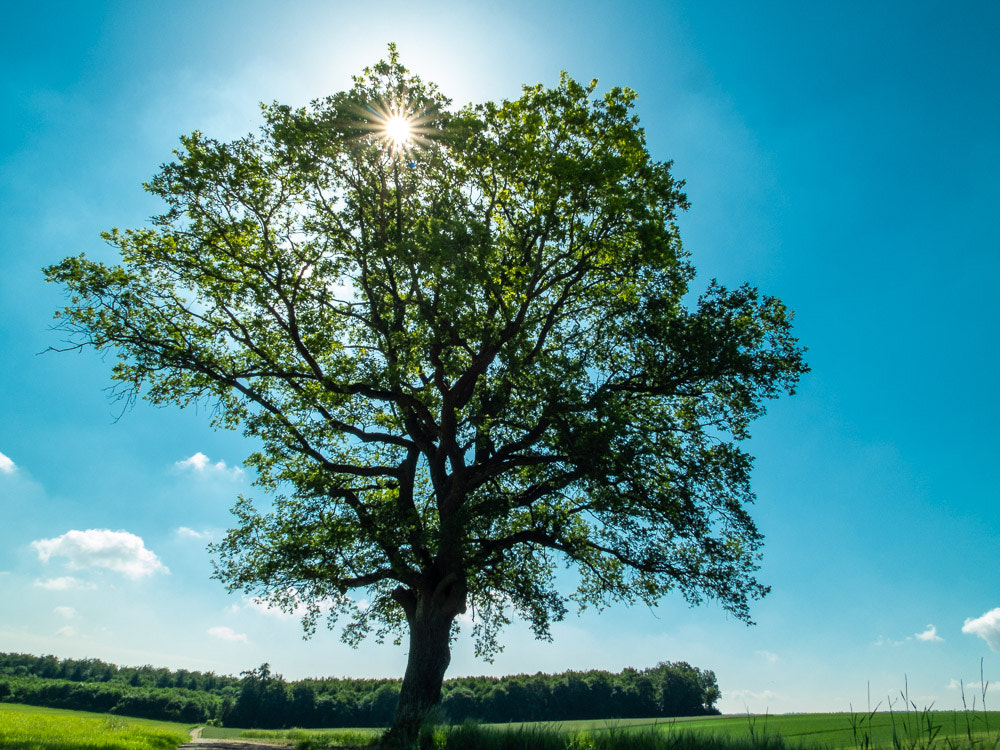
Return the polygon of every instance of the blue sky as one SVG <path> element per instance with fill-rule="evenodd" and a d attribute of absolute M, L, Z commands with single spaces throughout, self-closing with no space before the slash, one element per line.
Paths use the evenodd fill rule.
<path fill-rule="evenodd" d="M 555 83 L 562 68 L 578 79 L 634 87 L 652 153 L 685 179 L 692 207 L 681 219 L 681 233 L 704 285 L 712 276 L 731 286 L 748 280 L 790 305 L 812 369 L 795 397 L 776 402 L 754 431 L 756 519 L 767 538 L 762 578 L 774 591 L 753 610 L 758 624 L 750 629 L 710 604 L 693 610 L 672 596 L 654 610 L 621 608 L 571 617 L 553 629 L 554 643 L 535 643 L 524 626 L 511 627 L 495 665 L 478 662 L 466 637 L 456 645 L 450 675 L 652 666 L 662 660 L 685 660 L 718 673 L 724 711 L 845 710 L 898 693 L 906 680 L 917 703 L 960 706 L 959 681 L 1000 680 L 1000 494 L 996 482 L 998 354 L 1000 231 L 995 220 L 1000 193 L 1000 6 L 993 2 L 705 3 L 646 3 L 392 3 L 293 2 L 41 3 L 9 11 L 0 35 L 0 352 L 0 649 L 235 673 L 266 661 L 290 679 L 312 675 L 397 676 L 403 672 L 404 648 L 367 643 L 354 652 L 326 631 L 305 642 L 295 619 L 264 612 L 211 580 L 205 544 L 225 530 L 236 493 L 259 494 L 239 465 L 250 449 L 240 434 L 212 432 L 205 413 L 139 405 L 124 414 L 106 398 L 110 364 L 93 354 L 38 354 L 60 340 L 49 327 L 62 292 L 44 284 L 40 268 L 77 252 L 112 260 L 97 234 L 112 226 L 140 226 L 161 208 L 139 188 L 190 130 L 229 140 L 257 127 L 259 101 L 298 105 L 349 86 L 349 77 L 397 43 L 404 63 L 460 103 L 517 96 L 521 83 Z"/>

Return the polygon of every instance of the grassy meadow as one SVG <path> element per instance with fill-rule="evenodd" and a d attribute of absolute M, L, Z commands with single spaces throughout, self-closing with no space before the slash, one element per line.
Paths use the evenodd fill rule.
<path fill-rule="evenodd" d="M 934 750 L 1000 750 L 1000 712 L 971 712 L 919 711 L 911 708 L 910 712 L 847 713 L 698 717 L 678 719 L 636 719 L 612 721 L 579 721 L 485 725 L 470 723 L 427 731 L 420 750 L 605 750 L 830 750 Z M 370 746 L 382 732 L 376 729 L 326 730 L 246 730 L 206 727 L 202 736 L 216 738 L 252 738 L 290 741 L 303 750 Z"/>
<path fill-rule="evenodd" d="M 644 719 L 484 725 L 472 723 L 427 729 L 420 743 L 420 750 L 890 750 L 1000 750 L 1000 711 L 945 712 L 913 709 L 893 712 L 723 716 L 674 719 Z M 22 750 L 171 750 L 188 739 L 188 725 L 92 713 L 0 703 L 0 748 Z M 245 730 L 237 728 L 203 727 L 204 738 L 275 740 L 301 750 L 373 747 L 383 732 L 378 729 L 307 730 Z"/>
<path fill-rule="evenodd" d="M 0 748 L 7 750 L 171 750 L 189 739 L 188 726 L 165 722 L 59 709 L 0 703 Z"/>

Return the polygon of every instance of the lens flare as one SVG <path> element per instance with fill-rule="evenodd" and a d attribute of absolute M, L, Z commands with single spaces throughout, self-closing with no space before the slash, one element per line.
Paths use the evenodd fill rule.
<path fill-rule="evenodd" d="M 400 159 L 422 148 L 429 147 L 438 133 L 441 114 L 437 107 L 419 107 L 408 101 L 374 101 L 357 106 L 356 113 L 358 120 L 357 135 L 379 145 L 387 155 L 395 159 Z"/>
<path fill-rule="evenodd" d="M 411 138 L 411 125 L 409 120 L 399 115 L 394 115 L 386 120 L 384 129 L 386 137 L 394 148 L 403 148 L 408 144 Z"/>

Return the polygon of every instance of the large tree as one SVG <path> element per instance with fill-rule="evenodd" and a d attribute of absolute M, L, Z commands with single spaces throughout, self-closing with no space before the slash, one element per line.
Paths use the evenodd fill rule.
<path fill-rule="evenodd" d="M 655 604 L 674 589 L 693 604 L 711 598 L 748 623 L 750 603 L 768 590 L 755 579 L 763 539 L 748 514 L 752 458 L 740 447 L 767 400 L 792 390 L 806 366 L 781 301 L 745 286 L 731 291 L 712 281 L 697 300 L 688 295 L 694 273 L 674 222 L 687 201 L 669 166 L 650 157 L 626 87 L 602 94 L 563 75 L 556 87 L 526 86 L 520 99 L 453 109 L 437 88 L 408 73 L 390 47 L 390 58 L 364 71 L 351 88 L 301 109 L 265 105 L 261 133 L 225 144 L 194 132 L 145 188 L 167 204 L 148 228 L 108 232 L 104 238 L 122 254 L 119 266 L 71 256 L 45 272 L 70 289 L 70 303 L 58 316 L 70 347 L 113 352 L 120 396 L 181 405 L 210 401 L 216 425 L 241 429 L 263 447 L 247 459 L 270 498 L 266 511 L 241 498 L 234 508 L 236 525 L 216 548 L 217 576 L 229 586 L 288 609 L 306 607 L 305 627 L 346 614 L 345 640 L 409 634 L 409 655 L 394 727 L 404 739 L 438 701 L 458 615 L 472 610 L 478 650 L 487 657 L 498 648 L 497 633 L 516 614 L 544 639 L 573 599 L 580 607 L 620 601 Z M 571 594 L 556 587 L 560 564 L 577 572 Z"/>

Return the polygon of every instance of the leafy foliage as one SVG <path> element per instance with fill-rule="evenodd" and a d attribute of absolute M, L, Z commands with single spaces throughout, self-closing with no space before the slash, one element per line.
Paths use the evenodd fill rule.
<path fill-rule="evenodd" d="M 151 228 L 108 232 L 104 238 L 122 252 L 119 267 L 72 256 L 46 272 L 73 293 L 59 319 L 76 346 L 114 352 L 121 396 L 182 405 L 208 398 L 217 405 L 215 422 L 261 439 L 264 449 L 249 458 L 263 488 L 278 494 L 273 513 L 260 513 L 249 499 L 234 508 L 238 524 L 218 548 L 220 579 L 290 610 L 305 603 L 309 628 L 322 612 L 352 615 L 347 640 L 400 628 L 405 613 L 446 581 L 455 589 L 451 616 L 469 606 L 477 613 L 481 652 L 491 654 L 511 611 L 527 619 L 541 638 L 567 608 L 552 578 L 558 561 L 577 567 L 581 580 L 574 596 L 581 605 L 639 601 L 653 605 L 674 588 L 695 604 L 707 595 L 749 622 L 748 603 L 768 590 L 754 579 L 762 538 L 749 517 L 751 458 L 738 446 L 766 400 L 792 389 L 805 368 L 782 303 L 746 286 L 732 292 L 713 282 L 692 308 L 683 303 L 694 272 L 681 246 L 674 218 L 687 202 L 667 164 L 652 160 L 632 108 L 635 92 L 615 87 L 602 96 L 564 75 L 556 88 L 526 87 L 521 99 L 448 110 L 449 100 L 401 67 L 393 49 L 390 58 L 356 78 L 354 88 L 297 110 L 276 104 L 265 107 L 262 134 L 224 144 L 194 132 L 146 188 L 168 204 Z M 402 155 L 371 133 L 388 107 L 412 112 L 420 146 Z M 359 608 L 347 592 L 364 588 L 370 606 Z"/>
<path fill-rule="evenodd" d="M 407 739 L 439 698 L 457 615 L 472 609 L 478 653 L 488 658 L 499 649 L 498 632 L 516 614 L 544 639 L 572 599 L 582 608 L 618 601 L 654 605 L 674 589 L 694 605 L 709 597 L 748 623 L 750 603 L 768 592 L 755 578 L 763 539 L 749 515 L 751 458 L 740 446 L 767 401 L 793 389 L 806 367 L 782 302 L 746 286 L 731 291 L 713 281 L 695 302 L 687 298 L 694 273 L 674 223 L 687 201 L 669 166 L 650 157 L 628 88 L 597 91 L 564 75 L 556 87 L 526 86 L 520 99 L 453 109 L 437 88 L 408 73 L 390 48 L 390 59 L 364 71 L 352 88 L 302 108 L 264 106 L 262 133 L 225 144 L 194 132 L 145 188 L 167 204 L 150 228 L 106 232 L 123 261 L 114 267 L 77 255 L 45 270 L 72 295 L 59 317 L 73 347 L 113 353 L 120 397 L 175 404 L 212 401 L 217 425 L 242 429 L 263 447 L 247 460 L 274 504 L 269 513 L 242 497 L 234 509 L 236 525 L 215 549 L 219 580 L 289 611 L 303 611 L 306 631 L 346 614 L 345 641 L 410 633 L 410 652 L 397 713 Z M 378 131 L 400 113 L 410 119 L 414 140 L 409 146 Z M 571 593 L 556 587 L 557 566 L 575 568 L 579 584 Z"/>

